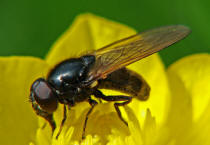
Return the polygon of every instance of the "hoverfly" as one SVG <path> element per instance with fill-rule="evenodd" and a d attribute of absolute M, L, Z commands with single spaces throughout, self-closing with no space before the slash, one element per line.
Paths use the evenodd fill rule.
<path fill-rule="evenodd" d="M 142 100 L 147 100 L 150 92 L 150 87 L 140 75 L 124 67 L 161 50 L 186 37 L 190 32 L 189 28 L 181 25 L 172 25 L 149 30 L 123 39 L 115 42 L 100 49 L 94 51 L 78 58 L 71 58 L 63 61 L 55 66 L 49 73 L 46 79 L 40 78 L 34 81 L 31 87 L 30 99 L 32 103 L 32 106 L 36 113 L 38 115 L 46 119 L 49 123 L 53 131 L 56 127 L 55 121 L 53 119 L 53 112 L 57 109 L 58 103 L 63 104 L 64 108 L 63 120 L 60 125 L 60 129 L 57 135 L 58 138 L 66 119 L 66 106 L 71 108 L 80 102 L 87 101 L 91 106 L 86 116 L 83 127 L 82 138 L 85 138 L 85 131 L 88 118 L 94 107 L 98 104 L 97 101 L 91 98 L 92 95 L 100 99 L 107 101 L 119 101 L 122 103 L 115 103 L 114 106 L 121 121 L 128 125 L 122 116 L 119 107 L 130 103 L 133 97 Z M 116 90 L 128 94 L 128 96 L 124 95 L 112 96 L 105 96 L 99 89 L 107 89 Z"/>

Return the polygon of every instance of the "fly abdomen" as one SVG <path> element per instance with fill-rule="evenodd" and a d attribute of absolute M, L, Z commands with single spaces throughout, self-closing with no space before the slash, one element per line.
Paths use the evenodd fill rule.
<path fill-rule="evenodd" d="M 107 78 L 99 80 L 98 83 L 98 88 L 101 89 L 107 89 L 119 91 L 123 93 L 125 93 L 137 98 L 137 99 L 142 100 L 147 100 L 149 96 L 150 92 L 150 88 L 146 81 L 138 74 L 128 69 L 124 68 L 122 68 L 108 75 Z"/>

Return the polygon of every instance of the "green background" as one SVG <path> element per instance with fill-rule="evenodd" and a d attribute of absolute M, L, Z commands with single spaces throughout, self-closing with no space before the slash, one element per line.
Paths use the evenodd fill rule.
<path fill-rule="evenodd" d="M 45 56 L 53 42 L 63 33 L 72 22 L 75 16 L 81 13 L 90 12 L 128 25 L 139 31 L 163 25 L 176 24 L 183 24 L 191 28 L 192 32 L 185 40 L 169 48 L 164 50 L 160 53 L 164 61 L 167 66 L 176 60 L 184 56 L 195 53 L 206 52 L 210 52 L 210 47 L 209 43 L 210 37 L 210 0 L 176 0 L 172 1 L 166 0 L 94 0 L 59 0 L 0 0 L 0 56 L 21 55 L 37 56 L 43 58 Z"/>

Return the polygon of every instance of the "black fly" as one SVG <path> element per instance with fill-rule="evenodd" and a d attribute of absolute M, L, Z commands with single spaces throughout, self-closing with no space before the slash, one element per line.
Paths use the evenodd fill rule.
<path fill-rule="evenodd" d="M 138 74 L 124 67 L 128 65 L 159 51 L 186 37 L 190 32 L 189 28 L 181 25 L 174 25 L 172 26 L 167 26 L 154 29 L 143 32 L 118 41 L 78 58 L 71 58 L 64 61 L 55 66 L 49 73 L 46 79 L 42 78 L 39 78 L 32 84 L 31 89 L 30 99 L 32 103 L 32 106 L 36 113 L 46 119 L 49 123 L 54 131 L 56 125 L 53 119 L 53 112 L 57 109 L 58 103 L 64 104 L 64 116 L 60 126 L 60 129 L 57 135 L 58 138 L 66 119 L 66 106 L 72 107 L 80 102 L 87 101 L 91 107 L 86 116 L 83 128 L 82 138 L 85 138 L 85 131 L 88 118 L 93 109 L 97 105 L 97 101 L 92 99 L 91 94 L 98 98 L 108 101 L 121 101 L 121 103 L 115 103 L 114 106 L 119 117 L 126 125 L 128 125 L 121 115 L 119 107 L 130 103 L 133 97 L 134 97 L 140 100 L 147 100 L 149 95 L 150 88 L 146 81 Z M 116 90 L 128 94 L 128 96 L 121 95 L 115 96 L 105 96 L 99 89 L 107 89 Z"/>

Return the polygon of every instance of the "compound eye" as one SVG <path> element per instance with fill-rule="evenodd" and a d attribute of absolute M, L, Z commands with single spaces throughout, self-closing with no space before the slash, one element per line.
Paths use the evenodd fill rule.
<path fill-rule="evenodd" d="M 58 104 L 56 96 L 56 94 L 55 94 L 50 86 L 44 79 L 40 78 L 41 79 L 37 79 L 32 85 L 31 90 L 31 96 L 33 96 L 35 100 L 42 109 L 47 112 L 50 113 L 54 112 L 57 108 Z"/>

